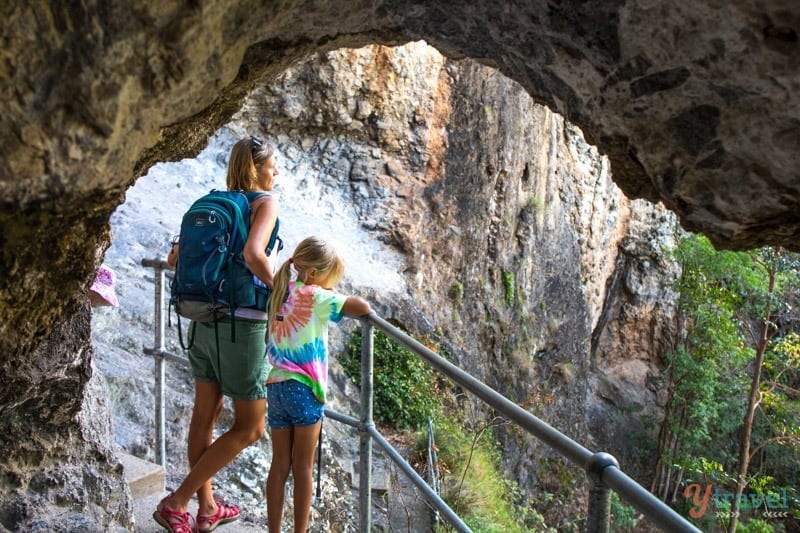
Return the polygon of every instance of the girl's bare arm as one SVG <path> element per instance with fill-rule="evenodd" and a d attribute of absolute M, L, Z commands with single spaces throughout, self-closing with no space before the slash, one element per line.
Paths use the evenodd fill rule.
<path fill-rule="evenodd" d="M 371 312 L 371 306 L 367 301 L 359 297 L 353 296 L 348 296 L 343 306 L 343 313 L 353 316 L 362 316 Z"/>

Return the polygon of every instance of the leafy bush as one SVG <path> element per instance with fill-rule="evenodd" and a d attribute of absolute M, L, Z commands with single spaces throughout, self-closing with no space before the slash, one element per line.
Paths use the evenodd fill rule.
<path fill-rule="evenodd" d="M 435 373 L 427 364 L 379 330 L 375 330 L 373 342 L 374 359 L 373 364 L 374 416 L 376 420 L 400 429 L 421 427 L 429 416 L 435 413 L 439 405 Z M 362 335 L 361 330 L 356 330 L 350 342 L 347 355 L 341 362 L 347 376 L 360 386 L 361 374 L 361 347 Z"/>
<path fill-rule="evenodd" d="M 759 519 L 751 519 L 743 523 L 737 524 L 736 533 L 775 533 L 776 530 L 770 522 Z"/>
<path fill-rule="evenodd" d="M 638 523 L 637 515 L 638 511 L 633 507 L 627 504 L 621 499 L 617 493 L 612 491 L 611 496 L 611 519 L 615 531 L 634 531 Z"/>

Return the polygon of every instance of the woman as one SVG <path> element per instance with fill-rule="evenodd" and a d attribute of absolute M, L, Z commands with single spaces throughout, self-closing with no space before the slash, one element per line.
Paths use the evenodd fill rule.
<path fill-rule="evenodd" d="M 211 478 L 242 450 L 263 436 L 265 429 L 267 363 L 265 354 L 266 313 L 247 308 L 235 324 L 235 342 L 231 342 L 230 321 L 224 318 L 218 322 L 216 336 L 215 325 L 193 322 L 194 344 L 188 353 L 195 382 L 195 400 L 188 438 L 188 457 L 191 469 L 181 485 L 159 503 L 153 515 L 155 520 L 167 530 L 177 533 L 191 533 L 195 524 L 199 532 L 213 531 L 218 525 L 237 520 L 240 514 L 239 508 L 213 496 Z M 238 141 L 232 148 L 227 174 L 227 189 L 252 193 L 272 190 L 277 172 L 273 147 L 252 137 Z M 277 199 L 269 194 L 251 200 L 250 232 L 243 252 L 245 261 L 253 274 L 269 287 L 273 287 L 273 268 L 266 254 L 267 244 L 277 220 L 279 207 Z M 223 396 L 232 397 L 235 418 L 232 428 L 213 441 L 213 429 L 223 406 Z M 198 503 L 196 525 L 187 510 L 191 498 L 196 492 Z M 173 267 L 177 264 L 177 245 L 174 245 L 166 261 Z M 219 377 L 224 374 L 224 384 Z"/>

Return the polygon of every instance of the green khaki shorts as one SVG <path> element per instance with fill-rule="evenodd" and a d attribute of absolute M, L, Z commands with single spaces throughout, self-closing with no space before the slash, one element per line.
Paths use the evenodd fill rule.
<path fill-rule="evenodd" d="M 231 324 L 229 320 L 222 320 L 217 323 L 219 343 L 219 354 L 217 350 L 217 343 L 214 323 L 191 322 L 190 335 L 194 335 L 193 345 L 188 352 L 194 378 L 200 381 L 214 381 L 219 383 L 223 395 L 236 399 L 247 400 L 265 399 L 267 395 L 266 382 L 269 366 L 267 361 L 265 340 L 266 322 L 255 322 L 236 318 L 235 323 L 235 344 L 231 339 Z"/>

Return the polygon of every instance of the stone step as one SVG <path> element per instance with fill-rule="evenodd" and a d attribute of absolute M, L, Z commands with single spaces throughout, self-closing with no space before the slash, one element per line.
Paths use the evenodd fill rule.
<path fill-rule="evenodd" d="M 165 489 L 165 474 L 164 470 L 161 466 L 120 451 L 120 458 L 124 468 L 124 475 L 133 497 L 134 501 L 141 500 L 155 494 L 163 493 Z"/>
<path fill-rule="evenodd" d="M 384 462 L 373 462 L 372 467 L 371 485 L 372 491 L 379 494 L 383 494 L 389 492 L 391 485 L 391 477 L 388 464 Z M 351 475 L 351 487 L 358 489 L 360 482 L 360 461 L 353 461 L 351 464 L 350 477 Z"/>

